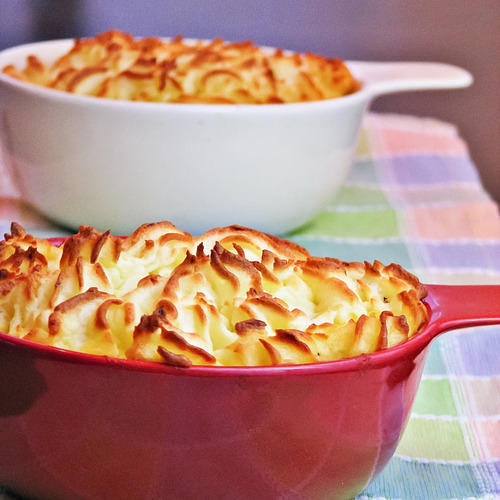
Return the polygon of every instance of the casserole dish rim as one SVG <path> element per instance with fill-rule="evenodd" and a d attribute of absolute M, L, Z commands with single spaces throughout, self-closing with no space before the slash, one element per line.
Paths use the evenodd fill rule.
<path fill-rule="evenodd" d="M 211 376 L 277 376 L 281 375 L 318 374 L 354 371 L 383 367 L 391 364 L 401 357 L 411 354 L 417 354 L 428 346 L 430 342 L 440 331 L 435 328 L 434 321 L 436 314 L 432 310 L 428 303 L 423 301 L 429 315 L 427 321 L 421 326 L 420 330 L 409 339 L 393 346 L 380 350 L 351 357 L 334 360 L 300 364 L 253 366 L 222 366 L 192 365 L 188 367 L 177 367 L 158 362 L 120 358 L 104 355 L 84 353 L 79 351 L 52 346 L 20 338 L 0 331 L 0 343 L 7 343 L 42 356 L 73 363 L 104 366 L 143 372 L 153 372 L 174 375 Z"/>

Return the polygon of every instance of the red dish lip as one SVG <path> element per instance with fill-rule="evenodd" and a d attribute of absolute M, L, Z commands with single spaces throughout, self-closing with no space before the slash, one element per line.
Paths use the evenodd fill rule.
<path fill-rule="evenodd" d="M 306 364 L 294 365 L 266 366 L 210 366 L 196 365 L 186 368 L 173 367 L 156 362 L 150 362 L 83 353 L 42 344 L 14 337 L 4 333 L 0 333 L 0 341 L 24 347 L 32 351 L 38 351 L 41 355 L 59 359 L 63 361 L 92 365 L 102 365 L 129 370 L 162 373 L 173 375 L 210 376 L 272 376 L 290 374 L 298 375 L 304 373 L 313 374 L 341 372 L 373 368 L 391 364 L 394 359 L 414 351 L 424 349 L 433 337 L 427 329 L 405 342 L 387 349 L 350 358 Z"/>
<path fill-rule="evenodd" d="M 271 366 L 208 366 L 194 365 L 188 368 L 173 367 L 159 363 L 110 357 L 103 355 L 95 355 L 49 346 L 18 338 L 4 333 L 0 333 L 0 341 L 38 352 L 40 355 L 75 363 L 106 366 L 129 370 L 179 375 L 219 377 L 252 376 L 269 376 L 330 373 L 353 371 L 386 366 L 397 359 L 422 350 L 438 335 L 448 330 L 473 326 L 496 324 L 500 323 L 500 285 L 458 286 L 436 285 L 427 285 L 428 295 L 424 301 L 429 312 L 429 320 L 420 332 L 407 341 L 383 350 L 350 358 L 307 364 Z M 63 239 L 53 239 L 55 245 Z M 463 302 L 464 297 L 468 299 L 468 303 Z"/>
<path fill-rule="evenodd" d="M 182 368 L 170 366 L 160 363 L 111 357 L 103 355 L 95 355 L 51 346 L 11 336 L 0 332 L 0 341 L 26 348 L 32 351 L 37 351 L 40 355 L 80 364 L 108 366 L 123 369 L 138 371 L 162 373 L 173 375 L 208 376 L 273 376 L 289 374 L 297 375 L 302 373 L 313 374 L 353 371 L 384 366 L 392 363 L 395 359 L 406 355 L 410 352 L 419 351 L 425 348 L 436 334 L 431 319 L 422 331 L 407 341 L 383 350 L 350 358 L 306 364 L 271 366 L 213 366 L 193 365 L 187 368 Z M 428 310 L 432 312 L 427 303 Z"/>

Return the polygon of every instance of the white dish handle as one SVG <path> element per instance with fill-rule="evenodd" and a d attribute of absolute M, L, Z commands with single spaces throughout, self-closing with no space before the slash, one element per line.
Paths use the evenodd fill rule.
<path fill-rule="evenodd" d="M 373 96 L 389 93 L 405 91 L 462 88 L 471 85 L 473 78 L 469 72 L 459 67 L 443 63 L 425 62 L 365 62 L 353 61 L 347 64 L 355 76 L 364 84 L 362 90 L 366 91 Z"/>

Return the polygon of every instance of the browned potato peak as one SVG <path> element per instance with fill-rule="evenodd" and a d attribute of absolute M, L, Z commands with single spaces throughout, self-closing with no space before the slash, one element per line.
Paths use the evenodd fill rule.
<path fill-rule="evenodd" d="M 269 365 L 298 364 L 340 359 L 387 348 L 406 340 L 418 332 L 427 319 L 427 310 L 421 300 L 427 293 L 416 277 L 394 264 L 347 263 L 336 259 L 311 257 L 305 249 L 291 242 L 238 226 L 216 228 L 196 238 L 167 222 L 141 225 L 130 237 L 122 238 L 84 226 L 59 247 L 27 234 L 19 224 L 13 223 L 11 231 L 0 244 L 0 330 L 14 336 L 62 348 L 123 358 L 154 361 L 185 367 L 195 364 L 208 365 Z"/>
<path fill-rule="evenodd" d="M 28 56 L 26 67 L 21 70 L 11 65 L 2 68 L 5 74 L 24 81 L 77 94 L 123 100 L 158 102 L 221 104 L 269 104 L 311 101 L 336 98 L 356 91 L 356 82 L 341 59 L 331 59 L 312 54 L 285 53 L 281 50 L 268 50 L 257 47 L 250 41 L 231 43 L 219 39 L 187 43 L 179 36 L 169 41 L 156 38 L 135 39 L 128 33 L 111 30 L 91 38 L 77 39 L 70 51 L 62 56 L 52 66 L 47 66 L 34 55 Z"/>

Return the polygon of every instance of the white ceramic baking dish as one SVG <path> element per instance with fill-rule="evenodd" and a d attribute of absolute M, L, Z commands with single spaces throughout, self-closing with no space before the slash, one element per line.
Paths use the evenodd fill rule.
<path fill-rule="evenodd" d="M 346 61 L 360 83 L 360 90 L 344 97 L 314 102 L 272 105 L 215 105 L 127 102 L 75 95 L 25 83 L 0 73 L 0 133 L 5 161 L 13 171 L 24 197 L 49 218 L 70 227 L 87 224 L 125 234 L 145 221 L 169 220 L 197 235 L 211 227 L 235 223 L 274 233 L 281 234 L 305 222 L 324 207 L 344 180 L 356 149 L 362 118 L 371 101 L 381 94 L 412 90 L 457 88 L 469 85 L 473 79 L 467 71 L 447 64 L 412 62 L 385 63 Z M 0 68 L 11 63 L 23 68 L 27 54 L 36 54 L 43 62 L 52 62 L 71 47 L 73 40 L 59 40 L 19 46 L 0 52 Z"/>

